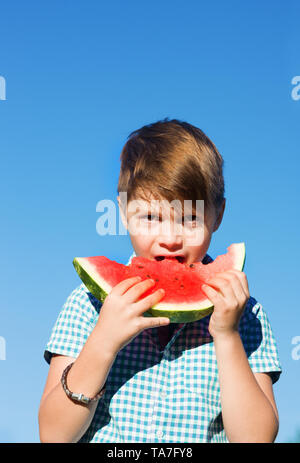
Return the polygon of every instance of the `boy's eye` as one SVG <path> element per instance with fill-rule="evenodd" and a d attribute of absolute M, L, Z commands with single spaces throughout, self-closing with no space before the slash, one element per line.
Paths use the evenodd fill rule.
<path fill-rule="evenodd" d="M 199 219 L 196 215 L 193 215 L 189 216 L 183 217 L 183 221 L 192 222 L 199 221 Z"/>
<path fill-rule="evenodd" d="M 192 216 L 187 216 L 184 218 L 182 218 L 182 223 L 183 225 L 186 224 L 186 226 L 190 227 L 197 228 L 201 226 L 201 221 L 200 217 L 199 217 L 195 215 L 190 215 Z"/>
<path fill-rule="evenodd" d="M 182 223 L 184 223 L 184 221 L 189 222 L 199 222 L 200 219 L 195 215 L 189 215 L 191 216 L 182 217 Z M 153 221 L 160 220 L 160 218 L 158 215 L 152 214 L 154 215 L 148 214 L 146 214 L 140 217 L 143 219 L 145 219 L 149 221 Z"/>
<path fill-rule="evenodd" d="M 153 215 L 149 214 L 147 215 L 145 215 L 140 218 L 145 219 L 146 219 L 150 221 L 153 220 L 159 220 L 159 217 L 157 215 Z"/>

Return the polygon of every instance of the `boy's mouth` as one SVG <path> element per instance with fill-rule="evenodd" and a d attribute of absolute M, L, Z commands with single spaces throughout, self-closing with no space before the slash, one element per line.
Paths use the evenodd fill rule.
<path fill-rule="evenodd" d="M 159 255 L 161 256 L 155 256 L 155 260 L 157 261 L 161 261 L 165 259 L 176 260 L 180 263 L 185 263 L 185 256 L 181 255 L 175 256 L 169 255 L 165 256 Z"/>

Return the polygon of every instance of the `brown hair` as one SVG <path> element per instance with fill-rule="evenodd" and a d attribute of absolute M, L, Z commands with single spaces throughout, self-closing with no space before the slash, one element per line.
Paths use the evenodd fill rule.
<path fill-rule="evenodd" d="M 188 123 L 175 119 L 170 120 L 166 118 L 134 131 L 129 135 L 120 155 L 121 167 L 118 185 L 118 192 L 127 192 L 127 201 L 140 198 L 148 201 L 149 191 L 156 199 L 166 199 L 170 201 L 178 198 L 181 202 L 185 199 L 192 200 L 193 207 L 196 199 L 204 200 L 205 210 L 214 210 L 218 213 L 222 205 L 224 197 L 223 159 L 212 141 L 198 128 Z"/>

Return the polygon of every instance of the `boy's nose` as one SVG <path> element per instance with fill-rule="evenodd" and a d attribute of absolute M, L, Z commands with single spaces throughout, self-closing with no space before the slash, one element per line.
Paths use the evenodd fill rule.
<path fill-rule="evenodd" d="M 158 245 L 162 248 L 166 248 L 171 251 L 175 251 L 181 248 L 182 246 L 182 235 L 179 234 L 175 232 L 169 231 L 171 232 L 159 235 L 158 240 Z"/>

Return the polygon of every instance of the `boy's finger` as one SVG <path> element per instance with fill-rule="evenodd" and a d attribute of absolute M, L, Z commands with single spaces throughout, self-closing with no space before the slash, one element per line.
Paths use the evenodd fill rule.
<path fill-rule="evenodd" d="M 135 303 L 135 307 L 137 311 L 137 314 L 141 315 L 142 314 L 161 300 L 165 293 L 165 291 L 161 288 L 149 295 Z"/>
<path fill-rule="evenodd" d="M 237 276 L 238 277 L 241 284 L 246 295 L 248 295 L 249 298 L 250 296 L 250 294 L 249 290 L 248 281 L 245 273 L 238 270 L 232 269 L 231 269 L 227 271 Z"/>
<path fill-rule="evenodd" d="M 227 299 L 230 298 L 235 298 L 235 293 L 232 286 L 230 281 L 228 279 L 218 276 L 220 277 L 215 277 L 206 282 L 206 284 L 219 292 L 222 297 Z"/>
<path fill-rule="evenodd" d="M 124 298 L 125 296 L 127 302 L 132 303 L 134 302 L 147 290 L 154 286 L 155 282 L 151 279 L 148 279 L 141 281 L 136 284 L 129 289 L 124 295 Z"/>
<path fill-rule="evenodd" d="M 129 288 L 138 283 L 141 281 L 141 277 L 138 276 L 134 277 L 128 278 L 120 282 L 112 288 L 111 293 L 115 294 L 116 295 L 123 295 Z"/>
<path fill-rule="evenodd" d="M 141 323 L 142 327 L 142 329 L 153 328 L 157 327 L 164 326 L 168 325 L 170 323 L 170 319 L 166 317 L 142 317 Z"/>
<path fill-rule="evenodd" d="M 241 280 L 237 274 L 236 271 L 228 271 L 221 274 L 220 274 L 222 278 L 226 280 L 229 284 L 233 291 L 236 299 L 242 304 L 246 301 L 244 300 L 249 298 L 247 291 L 248 290 L 245 291 L 244 287 L 241 281 Z"/>
<path fill-rule="evenodd" d="M 201 288 L 202 290 L 211 302 L 215 305 L 221 302 L 222 301 L 220 293 L 215 289 L 213 287 L 206 284 L 205 284 L 201 286 Z"/>

